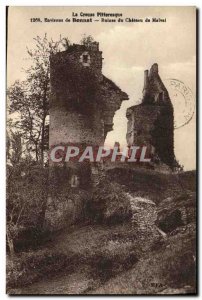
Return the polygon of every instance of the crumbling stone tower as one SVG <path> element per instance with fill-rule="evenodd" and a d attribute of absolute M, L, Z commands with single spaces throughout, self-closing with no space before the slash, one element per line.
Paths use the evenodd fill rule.
<path fill-rule="evenodd" d="M 102 145 L 108 132 L 113 129 L 113 118 L 115 113 L 120 107 L 123 100 L 127 100 L 128 96 L 110 80 L 102 74 L 102 53 L 99 49 L 99 44 L 93 41 L 89 46 L 73 44 L 67 51 L 57 53 L 51 57 L 51 89 L 52 93 L 50 107 L 50 146 L 56 145 L 62 143 L 86 143 L 90 145 Z"/>
<path fill-rule="evenodd" d="M 49 146 L 52 147 L 61 144 L 66 145 L 70 144 L 97 146 L 103 145 L 106 137 L 107 133 L 113 129 L 113 118 L 116 111 L 120 108 L 122 101 L 128 99 L 128 95 L 124 92 L 110 80 L 102 74 L 102 53 L 99 49 L 99 43 L 93 42 L 88 45 L 84 45 L 74 44 L 65 51 L 52 55 L 50 59 L 51 81 L 50 121 Z"/>
<path fill-rule="evenodd" d="M 99 49 L 99 44 L 94 42 L 87 45 L 80 45 L 74 44 L 65 51 L 52 55 L 50 59 L 51 94 L 50 109 L 49 148 L 59 145 L 67 145 L 72 144 L 84 148 L 87 146 L 98 146 L 103 145 L 107 133 L 113 129 L 113 118 L 115 113 L 120 107 L 123 100 L 127 100 L 128 96 L 116 85 L 102 74 L 102 53 Z M 101 172 L 100 163 L 94 163 L 73 161 L 54 165 L 56 164 L 50 162 L 50 173 L 49 195 L 47 205 L 45 220 L 45 226 L 50 230 L 60 229 L 67 225 L 82 221 L 85 217 L 85 213 L 86 202 L 89 198 L 89 189 L 99 180 Z"/>
<path fill-rule="evenodd" d="M 175 158 L 174 153 L 174 126 L 173 107 L 168 92 L 161 79 L 158 72 L 158 66 L 155 62 L 149 72 L 147 69 L 144 73 L 144 83 L 142 103 L 131 107 L 127 109 L 126 115 L 128 119 L 127 135 L 126 136 L 128 146 L 136 145 L 137 146 L 142 146 L 144 145 L 148 147 L 152 156 L 153 161 L 159 161 L 166 164 L 172 169 L 174 165 Z"/>

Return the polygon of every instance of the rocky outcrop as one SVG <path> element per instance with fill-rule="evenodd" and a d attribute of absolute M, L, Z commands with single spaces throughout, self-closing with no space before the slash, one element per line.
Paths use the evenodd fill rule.
<path fill-rule="evenodd" d="M 157 226 L 165 232 L 170 233 L 168 232 L 172 232 L 175 230 L 180 227 L 185 226 L 193 222 L 195 222 L 196 218 L 196 207 L 195 192 L 186 191 L 182 192 L 179 196 L 175 197 L 169 197 L 165 199 L 159 204 L 158 209 Z"/>
<path fill-rule="evenodd" d="M 63 191 L 53 196 L 48 198 L 46 211 L 45 216 L 44 229 L 49 230 L 47 231 L 54 232 L 63 229 L 70 226 L 74 224 L 82 224 L 85 222 L 86 214 L 86 207 L 89 196 L 88 192 L 84 190 L 80 190 L 74 191 L 68 190 L 70 191 Z"/>

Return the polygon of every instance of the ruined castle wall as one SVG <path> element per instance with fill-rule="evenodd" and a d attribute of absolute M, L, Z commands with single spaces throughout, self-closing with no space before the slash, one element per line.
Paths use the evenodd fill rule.
<path fill-rule="evenodd" d="M 105 88 L 105 95 L 103 96 L 102 107 L 102 113 L 104 124 L 104 132 L 105 138 L 109 131 L 113 130 L 113 124 L 114 126 L 113 120 L 115 113 L 121 107 L 122 99 L 120 95 L 120 94 L 115 91 L 108 91 L 106 87 Z"/>
<path fill-rule="evenodd" d="M 157 154 L 161 161 L 165 163 L 170 166 L 172 166 L 174 158 L 173 130 L 173 116 L 171 111 L 169 111 L 169 108 L 165 106 L 149 105 L 137 105 L 127 110 L 128 123 L 127 138 L 127 142 L 129 146 L 135 145 L 140 146 L 145 145 L 148 147 L 153 147 L 152 151 Z"/>
<path fill-rule="evenodd" d="M 129 146 L 134 145 L 141 146 L 145 145 L 151 150 L 153 161 L 164 163 L 172 169 L 174 166 L 175 161 L 174 150 L 174 124 L 173 107 L 168 92 L 161 79 L 158 73 L 158 64 L 154 63 L 149 71 L 145 69 L 144 76 L 144 82 L 142 103 L 139 105 L 133 106 L 127 109 L 126 115 L 128 119 L 127 142 Z"/>
<path fill-rule="evenodd" d="M 93 144 L 98 145 L 102 145 L 104 142 L 104 130 L 103 121 L 98 119 L 101 117 L 95 115 L 93 119 L 87 119 L 84 115 L 73 112 L 64 111 L 59 108 L 51 109 L 50 128 L 50 132 L 51 132 L 49 140 L 50 146 L 61 144 L 69 144 L 69 143 L 93 145 Z M 96 129 L 96 134 L 95 131 L 95 127 Z"/>
<path fill-rule="evenodd" d="M 161 105 L 172 106 L 172 104 L 170 100 L 169 95 L 164 84 L 163 83 L 158 73 L 158 66 L 157 64 L 153 64 L 150 70 L 151 71 L 145 70 L 144 77 L 143 99 L 143 103 L 144 103 L 148 104 L 157 103 L 157 105 Z"/>
<path fill-rule="evenodd" d="M 153 144 L 151 133 L 154 129 L 154 125 L 159 113 L 160 113 L 160 107 L 152 106 L 146 106 L 138 105 L 134 107 L 133 108 L 131 112 L 131 119 L 128 123 L 127 141 L 129 146 L 136 145 L 140 145 L 140 146 L 144 145 L 148 146 L 152 144 Z"/>
<path fill-rule="evenodd" d="M 69 50 L 56 54 L 51 57 L 51 87 L 50 116 L 50 146 L 62 143 L 85 143 L 95 145 L 103 145 L 108 131 L 112 130 L 113 126 L 113 118 L 116 110 L 120 108 L 122 101 L 128 99 L 128 95 L 123 92 L 109 79 L 102 75 L 102 52 L 98 50 L 98 45 L 93 45 L 92 49 L 79 45 L 73 45 Z"/>
<path fill-rule="evenodd" d="M 70 52 L 68 51 L 60 52 L 55 55 L 51 56 L 50 62 L 51 74 L 51 89 L 53 94 L 58 97 L 51 99 L 51 105 L 58 106 L 64 106 L 69 109 L 71 109 L 71 103 L 67 103 L 67 100 L 77 102 L 77 98 L 81 98 L 86 95 L 81 93 L 85 91 L 89 93 L 88 96 L 93 96 L 93 92 L 95 92 L 93 89 L 94 84 L 102 80 L 102 72 L 101 74 L 102 63 L 101 52 L 92 53 L 88 51 L 81 50 Z M 88 53 L 84 55 L 89 55 L 89 59 L 87 64 L 84 60 L 80 59 L 84 53 Z M 93 82 L 88 82 L 90 78 Z"/>
<path fill-rule="evenodd" d="M 116 110 L 120 108 L 122 101 L 128 99 L 128 95 L 102 74 L 102 53 L 99 49 L 99 43 L 94 43 L 90 46 L 76 45 L 71 46 L 68 50 L 51 56 L 50 65 L 51 79 L 50 119 L 49 142 L 49 148 L 60 144 L 64 145 L 73 144 L 80 146 L 98 146 L 103 145 L 107 134 L 113 127 L 113 118 Z M 73 161 L 71 162 L 57 164 L 51 163 L 50 174 L 50 178 L 51 186 L 55 188 L 50 192 L 46 214 L 46 222 L 45 226 L 51 230 L 60 229 L 65 226 L 73 224 L 84 219 L 86 202 L 89 198 L 88 192 L 99 180 L 102 175 L 102 163 L 90 163 L 86 164 Z M 51 181 L 52 178 L 57 181 Z"/>
<path fill-rule="evenodd" d="M 49 142 L 50 146 L 56 145 L 61 143 L 65 144 L 72 143 L 103 144 L 104 142 L 104 127 L 101 115 L 99 109 L 96 110 L 97 106 L 97 87 L 102 77 L 101 71 L 102 65 L 102 57 L 100 51 L 87 51 L 81 46 L 79 47 L 73 47 L 72 51 L 67 51 L 59 53 L 51 57 L 51 87 L 52 91 L 50 107 L 50 138 Z M 82 56 L 83 54 L 87 56 L 87 60 L 82 61 Z"/>

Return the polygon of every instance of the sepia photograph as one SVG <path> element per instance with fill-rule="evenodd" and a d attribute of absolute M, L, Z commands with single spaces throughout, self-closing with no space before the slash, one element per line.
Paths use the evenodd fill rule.
<path fill-rule="evenodd" d="M 7 6 L 6 51 L 7 56 L 6 75 L 6 293 L 10 295 L 83 295 L 197 295 L 197 154 L 197 87 L 197 8 L 192 6 Z"/>

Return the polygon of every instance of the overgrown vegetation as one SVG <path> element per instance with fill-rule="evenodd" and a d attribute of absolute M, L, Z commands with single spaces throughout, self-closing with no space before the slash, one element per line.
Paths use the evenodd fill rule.
<path fill-rule="evenodd" d="M 124 191 L 124 187 L 119 184 L 114 182 L 110 182 L 109 180 L 102 180 L 93 190 L 92 194 L 87 210 L 92 220 L 98 223 L 113 224 L 119 224 L 124 222 L 130 221 L 131 217 L 131 209 L 129 201 L 126 196 L 126 194 Z"/>
<path fill-rule="evenodd" d="M 109 226 L 91 225 L 70 231 L 66 230 L 62 232 L 58 235 L 54 235 L 53 240 L 48 242 L 47 246 L 32 252 L 18 253 L 12 263 L 9 258 L 7 271 L 8 275 L 8 280 L 7 287 L 12 288 L 21 287 L 37 281 L 41 278 L 48 277 L 52 277 L 60 273 L 65 274 L 77 272 L 79 270 L 86 270 L 88 275 L 96 282 L 103 283 L 111 277 L 129 268 L 137 262 L 140 255 L 138 247 L 135 242 L 136 238 L 128 224 Z"/>
<path fill-rule="evenodd" d="M 23 232 L 37 229 L 39 232 L 41 227 L 42 228 L 44 220 L 46 207 L 48 188 L 47 190 L 48 182 L 48 172 L 47 168 L 43 168 L 31 161 L 32 162 L 26 161 L 21 162 L 14 166 L 7 167 L 7 239 L 9 251 L 12 256 L 14 255 L 15 251 L 15 247 L 19 237 L 22 236 Z"/>

